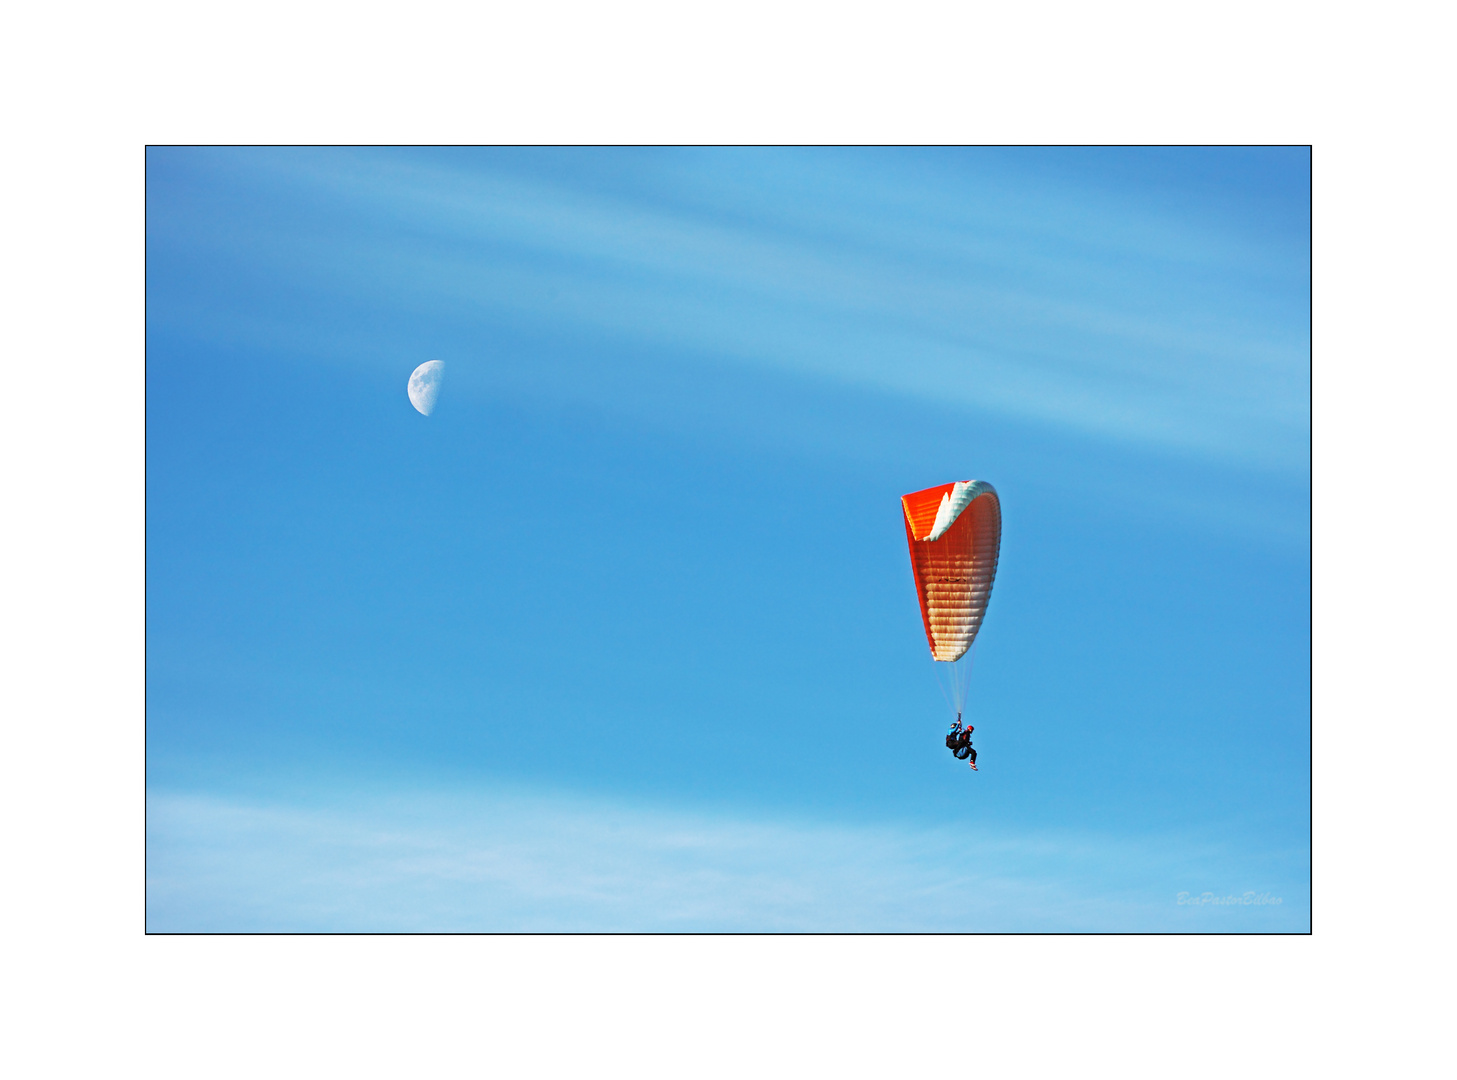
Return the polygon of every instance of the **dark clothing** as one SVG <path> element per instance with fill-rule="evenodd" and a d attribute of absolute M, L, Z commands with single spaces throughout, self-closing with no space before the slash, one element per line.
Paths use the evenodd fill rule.
<path fill-rule="evenodd" d="M 971 734 L 974 729 L 970 726 L 963 728 L 958 720 L 946 737 L 946 745 L 958 760 L 965 760 L 969 758 L 974 763 L 976 759 L 976 751 L 971 745 Z"/>

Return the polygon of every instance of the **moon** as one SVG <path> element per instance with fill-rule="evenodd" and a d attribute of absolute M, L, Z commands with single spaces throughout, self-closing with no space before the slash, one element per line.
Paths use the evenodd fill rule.
<path fill-rule="evenodd" d="M 437 360 L 430 360 L 419 365 L 409 377 L 407 388 L 408 396 L 413 406 L 423 415 L 429 416 L 435 407 L 443 380 L 444 362 Z"/>

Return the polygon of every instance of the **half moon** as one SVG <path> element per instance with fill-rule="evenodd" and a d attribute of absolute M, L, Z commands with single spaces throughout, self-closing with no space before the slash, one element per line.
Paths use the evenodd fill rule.
<path fill-rule="evenodd" d="M 444 362 L 437 360 L 431 360 L 419 365 L 413 372 L 408 380 L 407 393 L 412 404 L 421 414 L 429 416 L 435 407 L 443 380 Z"/>

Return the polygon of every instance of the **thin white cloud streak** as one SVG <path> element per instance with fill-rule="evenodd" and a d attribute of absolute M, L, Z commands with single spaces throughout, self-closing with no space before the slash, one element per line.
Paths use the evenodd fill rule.
<path fill-rule="evenodd" d="M 519 791 L 468 796 L 373 792 L 334 798 L 231 798 L 161 791 L 148 797 L 148 928 L 154 931 L 694 931 L 1301 930 L 1308 921 L 1305 905 L 1286 882 L 1270 882 L 1214 845 L 1169 837 L 1138 842 L 1089 835 L 1009 834 L 968 827 L 857 826 L 739 819 L 726 816 Z M 1177 902 L 1179 892 L 1272 890 L 1285 892 L 1281 904 L 1191 907 Z"/>
<path fill-rule="evenodd" d="M 1289 257 L 1184 223 L 1162 221 L 1109 204 L 1081 207 L 1065 193 L 1039 203 L 983 185 L 986 203 L 958 206 L 954 193 L 884 176 L 860 176 L 857 183 L 796 157 L 775 160 L 780 171 L 759 177 L 762 189 L 787 176 L 794 191 L 833 184 L 836 198 L 777 211 L 761 194 L 750 215 L 723 213 L 724 191 L 705 191 L 695 209 L 480 170 L 468 172 L 389 157 L 250 154 L 220 158 L 235 173 L 253 172 L 293 193 L 354 215 L 361 227 L 343 232 L 263 234 L 243 224 L 227 243 L 279 264 L 281 273 L 302 283 L 382 298 L 418 313 L 524 318 L 757 365 L 775 366 L 962 406 L 971 406 L 1282 470 L 1303 471 L 1308 430 L 1308 336 L 1303 326 L 1265 312 L 1264 288 L 1302 288 Z"/>

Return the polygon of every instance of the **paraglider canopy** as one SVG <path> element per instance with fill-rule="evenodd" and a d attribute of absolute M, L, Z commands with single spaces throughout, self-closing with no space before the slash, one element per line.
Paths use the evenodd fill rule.
<path fill-rule="evenodd" d="M 902 496 L 902 504 L 912 568 L 927 637 L 934 660 L 952 662 L 959 660 L 973 644 L 986 611 L 997 567 L 1001 534 L 1000 502 L 995 489 L 988 482 L 972 480 L 945 484 Z"/>

